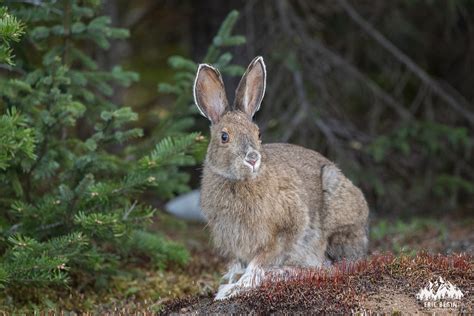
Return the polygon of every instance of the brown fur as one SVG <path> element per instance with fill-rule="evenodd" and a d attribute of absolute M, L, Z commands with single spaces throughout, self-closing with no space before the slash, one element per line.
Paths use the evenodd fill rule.
<path fill-rule="evenodd" d="M 238 91 L 234 110 L 229 109 L 227 100 L 220 101 L 224 108 L 216 111 L 224 113 L 217 118 L 212 118 L 211 136 L 203 171 L 201 198 L 201 206 L 208 220 L 215 245 L 222 253 L 243 263 L 262 267 L 286 265 L 321 266 L 328 260 L 357 259 L 365 255 L 367 247 L 367 227 L 368 207 L 362 192 L 349 181 L 331 161 L 314 151 L 292 144 L 261 144 L 258 127 L 250 120 L 260 104 L 259 97 L 251 94 L 264 92 L 265 67 L 261 59 L 262 66 L 256 70 L 257 58 L 250 65 L 239 86 L 247 87 L 247 91 Z M 245 160 L 250 150 L 260 154 L 259 167 L 252 168 Z M 197 85 L 196 95 L 219 95 L 219 93 L 208 91 L 206 84 Z M 204 115 L 217 112 L 202 102 L 199 106 Z M 221 136 L 223 132 L 229 134 L 228 142 L 223 142 Z M 244 100 L 250 100 L 249 104 L 243 105 Z M 248 88 L 260 84 L 264 87 Z M 205 76 L 213 76 L 212 71 Z"/>

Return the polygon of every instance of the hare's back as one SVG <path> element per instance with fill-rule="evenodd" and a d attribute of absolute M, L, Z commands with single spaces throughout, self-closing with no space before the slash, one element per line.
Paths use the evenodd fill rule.
<path fill-rule="evenodd" d="M 263 147 L 266 158 L 271 165 L 276 164 L 284 168 L 285 166 L 296 170 L 301 177 L 311 177 L 312 181 L 314 181 L 314 176 L 320 177 L 321 169 L 324 165 L 333 164 L 332 162 L 318 152 L 297 145 L 282 143 L 272 143 L 268 144 L 264 144 Z"/>
<path fill-rule="evenodd" d="M 277 143 L 265 144 L 263 147 L 266 162 L 263 161 L 270 170 L 267 170 L 275 176 L 281 176 L 289 174 L 297 175 L 299 179 L 296 180 L 304 185 L 301 189 L 301 198 L 305 201 L 308 206 L 311 218 L 313 218 L 318 213 L 322 206 L 322 192 L 321 175 L 322 167 L 326 165 L 333 165 L 333 163 L 317 152 L 300 146 L 289 144 Z"/>

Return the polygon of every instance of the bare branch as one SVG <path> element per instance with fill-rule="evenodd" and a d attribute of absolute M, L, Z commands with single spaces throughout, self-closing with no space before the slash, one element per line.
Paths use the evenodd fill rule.
<path fill-rule="evenodd" d="M 455 110 L 464 116 L 470 123 L 474 125 L 474 113 L 467 110 L 469 103 L 463 96 L 457 93 L 459 103 L 452 94 L 447 91 L 435 80 L 422 69 L 411 59 L 386 38 L 368 22 L 345 0 L 337 0 L 340 5 L 353 21 L 357 24 L 371 37 L 396 58 L 400 62 L 406 66 L 411 71 L 426 85 L 430 87 L 433 93 L 437 95 Z M 451 90 L 455 90 L 451 86 Z"/>
<path fill-rule="evenodd" d="M 303 25 L 301 23 L 297 18 L 292 18 L 294 14 L 284 0 L 278 2 L 279 6 L 283 6 L 286 13 L 293 23 L 295 27 L 294 30 L 290 26 L 289 22 L 286 22 L 285 29 L 292 30 L 292 37 L 300 37 L 305 44 L 307 49 L 311 49 L 315 52 L 320 54 L 328 58 L 332 65 L 345 70 L 349 74 L 362 82 L 379 98 L 388 106 L 394 110 L 401 118 L 405 120 L 411 118 L 411 113 L 408 111 L 390 95 L 386 92 L 376 83 L 361 72 L 353 65 L 338 55 L 328 48 L 321 42 L 313 36 L 309 36 Z"/>

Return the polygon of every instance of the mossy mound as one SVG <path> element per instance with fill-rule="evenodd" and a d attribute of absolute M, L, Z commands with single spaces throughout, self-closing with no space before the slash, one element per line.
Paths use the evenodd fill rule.
<path fill-rule="evenodd" d="M 273 313 L 331 313 L 344 314 L 362 312 L 400 313 L 433 312 L 440 311 L 440 309 L 428 309 L 416 300 L 415 294 L 430 281 L 440 276 L 454 284 L 464 293 L 463 299 L 455 302 L 456 306 L 447 311 L 458 313 L 471 313 L 474 300 L 474 265 L 472 256 L 463 254 L 435 255 L 421 253 L 414 256 L 403 255 L 396 257 L 390 254 L 376 255 L 365 260 L 354 263 L 341 263 L 328 270 L 318 269 L 304 269 L 294 270 L 282 280 L 282 274 L 271 274 L 266 282 L 258 288 L 244 293 L 237 297 L 222 301 L 214 302 L 210 296 L 190 297 L 171 301 L 165 305 L 162 314 L 185 313 L 246 313 L 266 314 Z"/>

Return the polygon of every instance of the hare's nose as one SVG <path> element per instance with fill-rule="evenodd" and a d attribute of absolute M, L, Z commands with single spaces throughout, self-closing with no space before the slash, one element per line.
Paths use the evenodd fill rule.
<path fill-rule="evenodd" d="M 255 151 L 251 151 L 247 153 L 245 159 L 247 162 L 253 166 L 256 164 L 260 157 L 259 153 Z"/>

